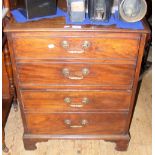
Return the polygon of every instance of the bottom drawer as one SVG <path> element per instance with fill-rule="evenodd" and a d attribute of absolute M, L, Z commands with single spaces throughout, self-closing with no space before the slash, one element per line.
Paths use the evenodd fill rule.
<path fill-rule="evenodd" d="M 26 119 L 28 130 L 29 133 L 36 134 L 80 134 L 120 134 L 124 133 L 124 131 L 128 114 L 129 113 L 59 113 L 41 114 L 27 113 L 26 115 Z"/>

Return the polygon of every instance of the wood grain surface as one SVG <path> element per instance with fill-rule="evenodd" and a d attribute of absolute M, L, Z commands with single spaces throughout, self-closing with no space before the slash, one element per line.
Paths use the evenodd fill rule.
<path fill-rule="evenodd" d="M 87 135 L 91 134 L 95 135 L 100 134 L 122 134 L 124 131 L 125 126 L 128 113 L 90 113 L 86 112 L 88 113 L 52 113 L 46 114 L 48 113 L 43 114 L 29 113 L 26 114 L 26 119 L 28 131 L 28 133 L 35 134 L 42 134 L 67 135 L 83 135 L 83 134 Z M 83 119 L 87 121 L 86 125 L 82 125 L 82 124 Z M 66 124 L 64 120 L 68 120 L 71 121 L 70 124 Z"/>
<path fill-rule="evenodd" d="M 131 91 L 46 91 L 42 90 L 38 91 L 28 91 L 24 90 L 20 92 L 24 109 L 24 110 L 34 112 L 38 111 L 43 112 L 57 112 L 82 111 L 111 111 L 128 111 L 129 109 L 130 102 L 131 98 Z M 71 102 L 65 102 L 65 99 L 67 99 Z"/>
<path fill-rule="evenodd" d="M 104 85 L 108 86 L 109 85 L 113 87 L 118 87 L 123 85 L 125 90 L 126 89 L 131 89 L 132 87 L 135 70 L 135 66 L 133 65 L 125 65 L 127 64 L 122 65 L 116 64 L 117 65 L 109 64 L 98 64 L 87 63 L 83 64 L 79 63 L 65 63 L 61 62 L 63 63 L 52 64 L 48 63 L 22 63 L 18 64 L 17 68 L 18 72 L 18 77 L 19 83 L 27 85 L 34 85 L 32 84 L 39 85 Z M 78 80 L 74 79 L 70 79 L 69 77 L 64 76 L 63 71 L 66 67 L 69 71 L 69 76 L 72 77 L 77 77 L 82 78 Z M 83 77 L 82 70 L 85 69 L 85 68 L 89 70 L 89 71 L 88 75 L 84 76 Z"/>
<path fill-rule="evenodd" d="M 6 71 L 6 69 L 4 61 L 4 55 L 2 52 L 2 85 L 3 83 L 2 88 L 2 97 L 5 98 L 10 98 L 9 86 L 9 82 L 8 75 Z"/>
<path fill-rule="evenodd" d="M 16 58 L 19 59 L 29 59 L 27 58 L 34 59 L 51 59 L 74 58 L 78 58 L 82 59 L 87 58 L 100 59 L 113 58 L 117 58 L 122 59 L 120 58 L 129 59 L 137 59 L 139 40 L 135 37 L 138 37 L 133 35 L 133 39 L 123 38 L 119 38 L 119 34 L 117 38 L 116 39 L 117 34 L 113 34 L 113 38 L 111 35 L 111 38 L 101 37 L 99 38 L 92 33 L 92 34 L 95 38 L 96 39 L 83 36 L 79 38 L 75 36 L 62 36 L 61 38 L 46 36 L 35 36 L 35 34 L 30 35 L 30 37 L 25 37 L 15 38 L 13 41 L 15 49 Z M 90 43 L 89 47 L 85 48 L 83 46 L 85 42 L 86 41 Z M 67 41 L 68 47 L 66 48 L 63 47 L 63 41 Z"/>
<path fill-rule="evenodd" d="M 144 80 L 143 80 L 135 110 L 132 123 L 131 126 L 131 139 L 129 147 L 127 152 L 119 152 L 114 150 L 114 144 L 112 143 L 108 143 L 101 140 L 50 140 L 47 142 L 37 143 L 37 149 L 33 151 L 26 151 L 24 148 L 22 139 L 23 133 L 23 128 L 20 111 L 17 112 L 16 113 L 12 107 L 11 112 L 8 119 L 5 130 L 6 132 L 6 143 L 10 150 L 8 154 L 7 155 L 62 155 L 108 155 L 106 154 L 115 155 L 151 155 L 152 153 L 152 127 L 151 129 L 152 123 L 152 74 L 150 71 L 145 75 Z M 6 152 L 2 154 L 6 155 Z"/>
<path fill-rule="evenodd" d="M 13 20 L 6 26 L 5 32 L 7 32 L 12 63 L 13 63 L 13 69 L 20 107 L 24 128 L 24 133 L 23 140 L 25 149 L 36 150 L 36 143 L 46 141 L 50 139 L 70 137 L 73 139 L 100 139 L 116 143 L 116 150 L 121 151 L 125 151 L 127 150 L 130 139 L 129 131 L 132 118 L 135 95 L 138 81 L 142 57 L 146 41 L 149 31 L 147 24 L 143 23 L 145 29 L 141 30 L 120 29 L 113 26 L 91 26 L 93 25 L 81 26 L 78 28 L 73 25 L 65 25 L 64 18 L 59 18 L 52 20 L 44 20 L 22 24 L 15 23 Z M 54 90 L 57 91 L 79 91 L 90 90 L 88 89 L 96 91 L 106 91 L 110 90 L 115 91 L 117 90 L 126 92 L 130 91 L 132 92 L 130 100 L 129 110 L 125 112 L 119 111 L 115 112 L 106 110 L 101 112 L 98 111 L 94 112 L 88 111 L 82 112 L 72 111 L 64 112 L 63 109 L 59 112 L 41 111 L 30 111 L 24 109 L 21 94 L 21 90 L 34 91 L 40 91 L 49 92 Z M 122 100 L 122 106 L 126 95 Z M 119 98 L 115 100 L 119 103 Z M 62 42 L 67 40 L 67 43 Z M 44 101 L 49 99 L 44 98 Z M 74 102 L 79 102 L 79 99 Z"/>

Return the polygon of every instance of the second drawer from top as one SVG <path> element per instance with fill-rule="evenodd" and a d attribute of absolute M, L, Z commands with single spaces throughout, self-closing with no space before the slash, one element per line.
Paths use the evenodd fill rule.
<path fill-rule="evenodd" d="M 17 64 L 18 78 L 20 85 L 30 85 L 28 86 L 36 85 L 40 85 L 45 86 L 49 85 L 53 86 L 58 85 L 69 86 L 83 86 L 103 86 L 124 89 L 131 89 L 133 84 L 135 69 L 136 66 L 132 64 L 124 64 L 94 63 L 41 63 L 35 63 L 31 62 L 33 63 L 21 63 Z"/>

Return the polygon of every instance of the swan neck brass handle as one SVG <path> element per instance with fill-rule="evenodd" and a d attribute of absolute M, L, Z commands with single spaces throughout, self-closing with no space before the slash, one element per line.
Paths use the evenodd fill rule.
<path fill-rule="evenodd" d="M 84 41 L 82 45 L 82 47 L 84 50 L 89 48 L 91 44 L 89 41 Z"/>
<path fill-rule="evenodd" d="M 82 44 L 82 49 L 80 50 L 72 49 L 74 50 L 69 50 L 69 48 L 70 46 L 68 41 L 65 40 L 61 42 L 61 46 L 65 49 L 67 49 L 67 52 L 73 54 L 81 54 L 85 52 L 85 50 L 89 48 L 91 44 L 89 41 L 84 41 Z"/>
<path fill-rule="evenodd" d="M 62 71 L 62 73 L 64 76 L 65 77 L 69 78 L 67 79 L 76 80 L 81 80 L 85 78 L 83 77 L 89 74 L 89 69 L 87 68 L 83 68 L 80 75 L 71 75 L 70 70 L 68 68 L 64 68 Z"/>
<path fill-rule="evenodd" d="M 70 105 L 70 107 L 79 108 L 83 107 L 85 104 L 89 104 L 89 99 L 86 97 L 83 98 L 81 102 L 82 103 L 72 103 L 72 99 L 70 97 L 66 97 L 64 100 L 64 102 Z"/>
<path fill-rule="evenodd" d="M 69 47 L 69 45 L 68 41 L 65 40 L 61 42 L 61 46 L 66 49 L 70 48 Z"/>
<path fill-rule="evenodd" d="M 72 121 L 70 119 L 66 119 L 65 121 L 64 119 L 64 123 L 70 127 L 71 128 L 80 128 L 85 127 L 88 123 L 88 121 L 84 119 L 82 120 L 81 120 L 79 125 L 72 125 Z"/>

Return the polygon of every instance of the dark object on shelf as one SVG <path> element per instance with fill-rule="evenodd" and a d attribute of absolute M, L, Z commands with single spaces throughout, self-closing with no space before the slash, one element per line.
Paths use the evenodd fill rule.
<path fill-rule="evenodd" d="M 111 12 L 111 8 L 113 4 L 113 0 L 88 0 L 88 14 L 90 19 L 93 20 L 101 21 L 108 20 L 110 18 Z"/>
<path fill-rule="evenodd" d="M 57 2 L 57 0 L 12 0 L 11 3 L 12 3 L 11 6 L 13 6 L 14 9 L 19 9 L 26 18 L 30 19 L 32 18 L 45 16 L 52 15 L 56 14 Z"/>

